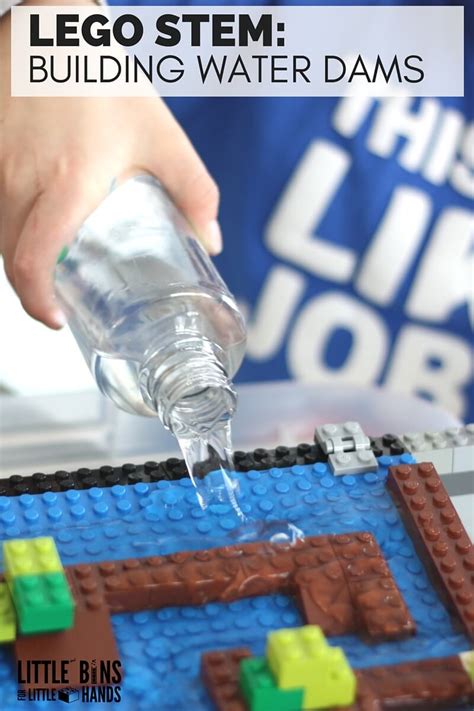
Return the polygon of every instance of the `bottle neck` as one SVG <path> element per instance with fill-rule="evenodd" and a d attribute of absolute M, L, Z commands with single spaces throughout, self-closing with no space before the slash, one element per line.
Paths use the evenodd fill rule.
<path fill-rule="evenodd" d="M 149 397 L 164 426 L 177 437 L 203 437 L 221 424 L 231 419 L 236 407 L 236 393 L 222 365 L 212 351 L 184 350 L 177 351 L 161 362 L 159 366 L 148 370 L 147 389 Z"/>

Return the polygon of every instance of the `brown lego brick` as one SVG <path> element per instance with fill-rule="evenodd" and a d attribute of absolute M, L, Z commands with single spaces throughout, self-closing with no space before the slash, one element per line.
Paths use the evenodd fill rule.
<path fill-rule="evenodd" d="M 102 595 L 113 612 L 130 612 L 176 605 L 198 605 L 213 601 L 228 602 L 246 597 L 276 593 L 295 594 L 306 622 L 320 625 L 327 635 L 357 632 L 374 639 L 397 639 L 414 633 L 415 625 L 376 542 L 370 533 L 361 532 L 349 535 L 310 537 L 291 546 L 262 542 L 139 559 L 73 566 L 66 570 L 72 589 L 82 596 Z M 374 600 L 377 604 L 377 615 L 373 614 Z"/>
<path fill-rule="evenodd" d="M 440 708 L 451 708 L 456 705 L 467 704 L 473 700 L 473 685 L 458 655 L 452 657 L 361 669 L 356 671 L 357 683 L 357 695 L 355 703 L 349 707 L 344 707 L 344 711 L 412 711 L 433 711 Z M 202 680 L 216 706 L 217 711 L 243 711 L 246 707 L 239 688 L 239 666 L 241 659 L 251 656 L 247 649 L 233 649 L 220 652 L 210 652 L 202 655 L 201 672 Z M 343 711 L 335 708 L 331 711 Z"/>
<path fill-rule="evenodd" d="M 60 632 L 35 635 L 19 635 L 14 644 L 15 657 L 25 670 L 29 662 L 37 660 L 54 660 L 59 667 L 61 662 L 68 661 L 68 678 L 62 683 L 55 682 L 47 674 L 45 668 L 40 667 L 40 673 L 36 679 L 31 679 L 24 684 L 25 688 L 45 688 L 49 689 L 65 687 L 95 686 L 107 683 L 100 675 L 101 666 L 110 667 L 111 663 L 119 661 L 119 655 L 111 622 L 110 611 L 102 591 L 95 585 L 84 585 L 82 589 L 73 578 L 71 569 L 65 569 L 71 587 L 76 606 L 74 628 Z M 98 672 L 96 682 L 81 675 L 81 662 L 91 665 L 94 660 Z M 84 570 L 96 566 L 81 566 Z"/>
<path fill-rule="evenodd" d="M 24 684 L 24 688 L 44 688 L 49 689 L 65 687 L 75 687 L 99 685 L 104 682 L 98 678 L 96 684 L 88 680 L 81 679 L 80 670 L 80 661 L 84 660 L 90 664 L 95 660 L 99 670 L 101 663 L 109 664 L 120 659 L 108 611 L 104 606 L 96 610 L 77 609 L 74 628 L 60 632 L 36 635 L 26 635 L 18 636 L 14 644 L 14 650 L 17 661 L 22 663 L 22 669 L 26 670 L 28 662 L 36 660 L 54 660 L 59 668 L 62 662 L 69 661 L 68 668 L 68 679 L 61 683 L 55 683 L 47 674 L 43 667 L 39 668 L 39 675 L 36 680 L 31 679 L 29 683 Z"/>
<path fill-rule="evenodd" d="M 458 656 L 447 657 L 366 669 L 357 672 L 357 677 L 362 678 L 374 697 L 381 700 L 383 709 L 405 709 L 412 708 L 430 710 L 442 707 L 451 707 L 457 704 L 468 704 L 472 697 L 473 688 L 472 683 Z"/>
<path fill-rule="evenodd" d="M 246 648 L 240 648 L 227 651 L 204 653 L 201 658 L 201 674 L 202 680 L 210 696 L 218 711 L 246 711 L 247 707 L 239 685 L 239 674 L 240 662 L 244 659 L 252 656 L 250 650 Z"/>
<path fill-rule="evenodd" d="M 381 699 L 376 697 L 370 688 L 362 672 L 356 671 L 357 687 L 356 700 L 350 707 L 336 707 L 330 710 L 332 711 L 385 711 L 386 707 Z M 428 707 L 416 706 L 417 710 L 422 711 L 428 711 Z M 398 711 L 398 706 L 389 706 L 391 711 Z"/>
<path fill-rule="evenodd" d="M 341 566 L 338 560 L 333 560 L 317 568 L 302 569 L 295 574 L 296 592 L 296 600 L 306 624 L 314 624 L 321 627 L 326 636 L 332 636 L 356 632 L 358 628 L 356 614 L 351 595 Z"/>
<path fill-rule="evenodd" d="M 357 585 L 364 580 L 366 588 L 370 588 L 369 581 L 373 581 L 374 586 L 377 586 L 377 581 L 386 580 L 393 580 L 392 576 L 381 550 L 373 537 L 370 533 L 363 532 L 353 534 L 337 535 L 332 538 L 332 545 L 335 553 L 341 565 L 342 570 L 350 590 L 357 590 Z"/>
<path fill-rule="evenodd" d="M 353 605 L 357 615 L 357 629 L 365 630 L 370 639 L 379 641 L 387 639 L 400 638 L 414 634 L 414 625 L 405 603 L 392 578 L 386 577 L 375 579 L 367 579 L 354 582 L 349 585 L 350 594 L 352 598 Z"/>
<path fill-rule="evenodd" d="M 118 656 L 110 620 L 110 613 L 129 612 L 179 605 L 196 605 L 214 601 L 230 601 L 252 596 L 278 592 L 296 595 L 306 622 L 320 625 L 328 636 L 356 631 L 373 639 L 402 637 L 415 631 L 414 624 L 375 540 L 371 534 L 363 532 L 349 535 L 310 537 L 291 546 L 264 542 L 145 558 L 71 566 L 65 569 L 77 606 L 76 622 L 73 630 L 52 634 L 18 638 L 15 647 L 17 658 L 24 661 L 49 658 L 53 659 L 116 660 Z M 80 686 L 79 669 L 74 666 L 65 685 Z M 47 688 L 55 688 L 42 677 L 36 685 Z"/>
<path fill-rule="evenodd" d="M 355 632 L 363 634 L 374 640 L 398 638 L 415 633 L 415 624 L 395 583 L 378 545 L 370 533 L 362 532 L 354 534 L 327 536 L 322 563 L 317 567 L 309 567 L 298 572 L 295 577 L 297 585 L 297 601 L 307 623 L 320 625 L 327 636 Z"/>
<path fill-rule="evenodd" d="M 310 537 L 291 546 L 264 542 L 136 559 L 71 566 L 65 569 L 77 607 L 74 629 L 53 634 L 18 637 L 14 648 L 17 658 L 23 661 L 38 659 L 115 660 L 119 657 L 110 620 L 110 613 L 129 612 L 180 605 L 198 605 L 213 601 L 227 601 L 278 592 L 296 596 L 306 622 L 320 625 L 328 636 L 356 632 L 372 639 L 398 639 L 414 632 L 415 626 L 376 542 L 370 533 L 361 532 L 349 535 Z M 75 664 L 64 686 L 80 686 L 79 667 Z M 35 685 L 46 688 L 56 688 L 43 675 Z"/>
<path fill-rule="evenodd" d="M 414 634 L 415 624 L 392 576 L 390 570 L 376 541 L 369 532 L 330 536 L 330 542 L 336 555 L 346 582 L 354 617 L 351 630 L 363 634 L 373 641 L 380 641 L 386 639 L 400 638 Z"/>
<path fill-rule="evenodd" d="M 85 601 L 103 598 L 112 613 L 129 612 L 179 605 L 198 605 L 213 601 L 228 602 L 246 597 L 276 593 L 295 595 L 306 622 L 320 625 L 328 636 L 356 631 L 373 639 L 398 639 L 414 632 L 415 626 L 376 541 L 370 533 L 360 532 L 353 534 L 309 537 L 290 546 L 260 542 L 153 557 L 70 566 L 65 570 L 75 597 Z M 377 614 L 372 613 L 376 602 Z"/>
<path fill-rule="evenodd" d="M 474 549 L 467 533 L 459 517 L 433 464 L 423 463 L 416 465 L 401 465 L 390 469 L 387 484 L 423 561 L 431 575 L 435 584 L 450 610 L 470 639 L 474 642 Z"/>

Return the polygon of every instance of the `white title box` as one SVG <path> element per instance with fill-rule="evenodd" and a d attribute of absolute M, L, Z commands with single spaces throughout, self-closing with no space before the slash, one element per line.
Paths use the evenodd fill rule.
<path fill-rule="evenodd" d="M 464 59 L 463 10 L 462 6 L 383 7 L 224 6 L 96 7 L 71 6 L 53 7 L 13 7 L 12 14 L 12 94 L 18 96 L 137 96 L 150 94 L 151 86 L 162 96 L 330 96 L 353 95 L 463 96 L 464 91 L 463 63 Z"/>

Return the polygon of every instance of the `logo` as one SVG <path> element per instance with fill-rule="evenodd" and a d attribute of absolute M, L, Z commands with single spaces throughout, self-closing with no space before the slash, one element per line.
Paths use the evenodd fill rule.
<path fill-rule="evenodd" d="M 58 700 L 62 701 L 66 703 L 71 703 L 79 700 L 79 690 L 72 688 L 66 688 L 58 691 Z"/>
<path fill-rule="evenodd" d="M 18 684 L 23 687 L 17 689 L 17 701 L 59 701 L 69 704 L 80 700 L 84 703 L 119 703 L 121 699 L 121 689 L 120 685 L 122 678 L 121 664 L 120 660 L 96 660 L 68 659 L 70 660 L 38 660 L 18 661 L 17 672 Z M 80 684 L 78 688 L 70 686 L 71 682 Z"/>

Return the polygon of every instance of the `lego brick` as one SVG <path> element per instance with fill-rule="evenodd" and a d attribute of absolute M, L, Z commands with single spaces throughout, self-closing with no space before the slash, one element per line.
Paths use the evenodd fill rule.
<path fill-rule="evenodd" d="M 30 476 L 11 475 L 8 479 L 0 481 L 0 496 L 15 496 L 61 492 L 118 486 L 127 486 L 141 483 L 174 482 L 189 476 L 184 460 L 176 458 L 169 458 L 161 462 L 151 460 L 141 464 L 128 463 L 115 467 L 107 465 L 92 469 L 84 467 L 71 471 L 60 470 L 49 474 L 38 472 Z M 280 446 L 271 450 L 260 448 L 248 452 L 236 451 L 233 456 L 234 470 L 240 472 L 267 470 L 273 467 L 289 467 L 297 465 L 304 465 L 327 461 L 327 456 L 318 443 L 302 443 L 294 447 Z M 216 469 L 216 462 L 211 459 L 196 464 L 194 475 L 201 478 Z"/>
<path fill-rule="evenodd" d="M 66 570 L 74 594 L 85 597 L 98 594 L 106 600 L 112 613 L 157 609 L 173 605 L 198 605 L 216 601 L 227 602 L 253 596 L 277 593 L 297 594 L 303 614 L 311 615 L 311 622 L 319 621 L 325 633 L 331 635 L 355 632 L 379 638 L 400 638 L 414 633 L 415 624 L 372 535 L 367 533 L 359 533 L 349 536 L 309 537 L 303 541 L 297 541 L 290 549 L 283 544 L 252 543 L 200 551 L 190 551 L 166 556 L 75 566 Z M 373 588 L 381 576 L 391 585 L 389 594 L 386 587 L 371 591 L 366 587 L 363 594 L 351 595 L 351 582 L 369 578 L 374 580 Z M 377 617 L 366 613 L 375 598 L 378 602 Z"/>
<path fill-rule="evenodd" d="M 107 465 L 92 469 L 84 467 L 71 471 L 60 470 L 49 474 L 38 472 L 30 476 L 13 475 L 6 479 L 0 481 L 0 496 L 15 496 L 61 492 L 118 486 L 132 486 L 136 484 L 160 482 L 175 482 L 188 476 L 186 465 L 182 459 L 169 458 L 161 462 L 151 460 L 141 464 L 128 463 L 114 467 Z M 235 451 L 233 456 L 234 468 L 236 472 L 262 471 L 277 467 L 281 468 L 327 462 L 328 457 L 315 437 L 314 443 L 302 443 L 294 447 L 280 446 L 273 449 L 258 448 L 249 452 Z M 409 449 L 393 434 L 386 434 L 381 437 L 371 438 L 370 444 L 375 457 L 401 455 Z M 215 463 L 211 460 L 197 464 L 196 473 L 200 478 L 215 468 Z"/>
<path fill-rule="evenodd" d="M 273 449 L 257 448 L 251 452 L 235 451 L 233 457 L 235 471 L 242 472 L 268 470 L 275 467 L 284 468 L 300 465 L 314 464 L 319 462 L 323 463 L 327 462 L 327 454 L 323 449 L 315 437 L 314 442 L 310 444 L 306 443 L 301 443 L 294 447 L 289 447 L 281 445 Z M 201 463 L 202 470 L 200 472 L 201 475 L 207 471 L 212 471 L 212 468 L 208 469 L 208 463 Z"/>
<path fill-rule="evenodd" d="M 356 532 L 351 534 L 335 535 L 330 538 L 333 549 L 337 558 L 340 562 L 345 576 L 349 584 L 355 580 L 370 578 L 391 577 L 390 571 L 387 565 L 380 548 L 377 543 L 374 536 L 368 532 Z"/>
<path fill-rule="evenodd" d="M 370 437 L 370 445 L 375 457 L 389 456 L 389 457 L 401 455 L 409 451 L 406 446 L 398 436 L 391 433 L 387 433 L 379 437 Z"/>
<path fill-rule="evenodd" d="M 41 667 L 37 678 L 27 680 L 24 688 L 47 688 L 45 689 L 102 685 L 110 682 L 99 673 L 96 679 L 83 675 L 80 669 L 104 669 L 106 674 L 115 668 L 120 670 L 121 664 L 111 620 L 110 612 L 105 599 L 101 592 L 92 586 L 85 584 L 82 588 L 78 586 L 71 586 L 75 607 L 74 626 L 68 629 L 50 633 L 19 636 L 14 645 L 15 657 L 25 670 L 28 663 L 42 658 L 55 661 L 59 664 L 63 660 L 68 660 L 68 676 L 59 683 L 51 679 L 46 668 Z M 71 573 L 66 568 L 66 575 L 71 581 Z"/>
<path fill-rule="evenodd" d="M 383 709 L 399 709 L 414 708 L 430 711 L 434 708 L 452 708 L 457 704 L 464 704 L 469 707 L 470 701 L 474 699 L 472 683 L 458 656 L 447 658 L 424 660 L 389 666 L 364 669 L 357 672 L 358 679 L 362 677 L 365 685 L 374 697 L 381 700 Z"/>
<path fill-rule="evenodd" d="M 39 634 L 19 636 L 15 642 L 14 649 L 17 662 L 21 662 L 24 670 L 29 662 L 41 659 L 55 660 L 59 665 L 62 660 L 68 660 L 68 678 L 57 684 L 49 677 L 46 669 L 41 667 L 37 678 L 28 680 L 24 688 L 54 688 L 92 686 L 107 683 L 99 675 L 95 682 L 81 675 L 81 666 L 111 669 L 113 663 L 120 665 L 120 659 L 111 622 L 110 613 L 104 597 L 96 590 L 91 590 L 86 587 L 83 592 L 78 588 L 73 589 L 74 602 L 76 606 L 74 624 L 71 628 L 46 634 Z"/>
<path fill-rule="evenodd" d="M 72 566 L 68 571 L 73 589 L 85 594 L 100 592 L 108 602 L 112 612 L 136 611 L 148 608 L 160 608 L 175 604 L 203 604 L 215 600 L 231 601 L 248 595 L 263 594 L 281 589 L 288 590 L 290 586 L 290 577 L 297 566 L 292 555 L 288 556 L 286 547 L 264 543 L 253 543 L 201 551 L 186 551 L 166 556 L 105 562 L 95 565 Z M 246 581 L 257 577 L 258 583 L 251 589 L 246 589 Z M 250 562 L 259 567 L 259 575 L 255 576 L 255 571 L 246 567 Z M 297 542 L 295 551 L 301 551 L 306 547 L 303 543 Z M 261 591 L 256 593 L 256 586 Z M 268 552 L 270 561 L 266 560 Z"/>
<path fill-rule="evenodd" d="M 351 583 L 350 590 L 354 608 L 357 612 L 358 618 L 358 627 L 367 630 L 367 636 L 371 641 L 393 639 L 395 635 L 400 638 L 414 634 L 415 626 L 407 607 L 393 580 L 385 578 L 375 579 L 371 578 Z"/>
<path fill-rule="evenodd" d="M 356 612 L 348 586 L 341 566 L 338 560 L 334 559 L 316 569 L 301 569 L 295 576 L 297 604 L 307 625 L 319 625 L 327 636 L 332 636 L 358 632 L 359 628 Z"/>
<path fill-rule="evenodd" d="M 433 449 L 429 450 L 421 449 L 413 452 L 413 456 L 420 462 L 427 461 L 433 463 L 440 475 L 453 474 L 454 449 L 450 447 L 443 449 Z"/>
<path fill-rule="evenodd" d="M 385 484 L 389 466 L 413 462 L 411 455 L 391 456 L 386 452 L 379 459 L 379 471 L 352 477 L 334 477 L 326 463 L 288 466 L 237 474 L 245 515 L 261 523 L 244 526 L 224 503 L 201 512 L 189 480 L 151 482 L 0 498 L 0 539 L 8 539 L 38 535 L 54 535 L 63 562 L 72 565 L 129 559 L 138 556 L 163 556 L 177 551 L 222 546 L 242 539 L 267 538 L 283 530 L 292 535 L 280 522 L 290 522 L 293 530 L 300 528 L 307 537 L 369 530 L 377 540 L 418 628 L 416 636 L 397 642 L 367 644 L 361 635 L 347 634 L 342 643 L 352 667 L 400 663 L 410 658 L 450 656 L 470 648 L 466 635 L 452 627 L 451 619 L 427 575 Z M 121 711 L 192 708 L 196 711 L 211 711 L 212 705 L 196 679 L 201 651 L 244 645 L 249 646 L 255 654 L 264 654 L 263 642 L 269 630 L 301 624 L 301 617 L 292 599 L 280 593 L 235 601 L 113 615 L 112 622 L 126 674 Z M 17 711 L 15 669 L 6 646 L 0 649 L 0 706 L 3 711 Z"/>
<path fill-rule="evenodd" d="M 319 662 L 316 672 L 316 678 L 313 682 L 312 693 L 305 692 L 306 705 L 302 708 L 323 709 L 336 705 L 349 706 L 355 701 L 357 682 L 356 677 L 349 664 L 342 648 L 328 646 L 323 657 Z"/>
<path fill-rule="evenodd" d="M 267 646 L 267 661 L 279 688 L 288 689 L 303 688 L 303 709 L 317 709 L 340 705 L 351 705 L 355 698 L 356 680 L 342 650 L 328 645 L 321 629 L 316 626 L 305 626 L 300 628 L 279 630 L 268 635 Z"/>
<path fill-rule="evenodd" d="M 307 623 L 320 625 L 327 636 L 356 632 L 379 640 L 412 635 L 415 631 L 415 624 L 374 539 L 370 534 L 360 534 L 326 537 L 329 547 L 320 559 L 323 564 L 316 568 L 305 568 L 295 574 L 298 604 Z M 375 614 L 373 610 L 375 602 L 377 608 Z"/>
<path fill-rule="evenodd" d="M 162 557 L 104 563 L 97 566 L 89 565 L 75 566 L 68 570 L 73 590 L 79 589 L 82 593 L 100 594 L 104 596 L 112 612 L 128 612 L 146 609 L 158 609 L 172 605 L 198 605 L 217 600 L 236 600 L 246 595 L 245 584 L 246 577 L 241 561 L 225 558 L 225 549 L 216 549 L 209 551 L 201 551 L 184 553 Z M 284 584 L 289 577 L 290 570 L 282 570 L 280 580 Z M 245 547 L 239 547 L 239 551 L 244 555 Z"/>
<path fill-rule="evenodd" d="M 226 505 L 210 506 L 205 515 L 200 508 L 190 479 L 181 479 L 176 482 L 140 483 L 129 486 L 116 485 L 106 488 L 93 488 L 83 491 L 49 492 L 39 495 L 24 495 L 16 497 L 0 497 L 0 538 L 5 539 L 53 533 L 63 561 L 75 559 L 79 562 L 135 557 L 137 552 L 134 542 L 137 529 L 144 534 L 151 528 L 173 531 L 171 536 L 148 536 L 144 547 L 140 551 L 142 555 L 167 552 L 184 547 L 207 547 L 210 536 L 214 545 L 225 545 L 242 523 L 231 507 Z M 244 500 L 243 511 L 261 522 L 299 521 L 306 533 L 329 531 L 363 530 L 367 528 L 365 520 L 373 509 L 374 516 L 380 516 L 377 492 L 383 489 L 388 466 L 396 464 L 396 458 L 381 457 L 379 471 L 360 476 L 357 483 L 350 477 L 334 478 L 327 464 L 320 463 L 262 472 L 250 471 L 244 476 L 236 475 Z M 323 512 L 333 513 L 328 520 L 336 522 L 334 528 L 320 529 L 318 518 L 314 514 L 316 500 Z M 365 512 L 355 506 L 355 497 L 365 495 L 368 508 Z M 118 526 L 133 530 L 134 536 L 117 538 Z M 401 461 L 413 461 L 410 455 L 402 455 Z M 348 502 L 343 513 L 342 505 L 345 498 Z M 79 526 L 79 536 L 71 535 Z M 286 530 L 288 536 L 294 535 L 293 530 Z"/>
<path fill-rule="evenodd" d="M 74 627 L 67 630 L 45 634 L 23 635 L 17 637 L 14 647 L 17 663 L 21 663 L 22 669 L 26 669 L 29 662 L 48 659 L 56 662 L 59 668 L 62 660 L 68 660 L 68 677 L 62 682 L 56 683 L 47 675 L 47 671 L 42 665 L 38 665 L 38 677 L 23 684 L 27 689 L 40 688 L 51 689 L 71 686 L 76 687 L 97 685 L 81 676 L 81 663 L 92 669 L 93 664 L 110 668 L 112 663 L 120 660 L 108 611 L 104 606 L 94 610 L 78 607 Z M 103 683 L 98 679 L 97 686 Z"/>
<path fill-rule="evenodd" d="M 257 448 L 251 452 L 235 451 L 233 458 L 235 471 L 241 472 L 270 470 L 275 467 L 289 467 L 303 465 L 313 464 L 327 461 L 327 454 L 323 451 L 321 446 L 316 441 L 312 444 L 302 443 L 295 447 L 279 446 L 274 449 Z M 208 467 L 204 463 L 203 474 Z"/>
<path fill-rule="evenodd" d="M 455 446 L 453 453 L 453 473 L 457 474 L 465 472 L 470 473 L 474 472 L 474 444 L 470 444 L 465 446 Z"/>
<path fill-rule="evenodd" d="M 266 653 L 269 666 L 280 688 L 310 687 L 314 678 L 316 665 L 326 649 L 326 642 L 322 631 L 318 626 L 310 625 L 304 627 L 292 629 L 284 629 L 272 632 L 268 635 Z"/>
<path fill-rule="evenodd" d="M 62 572 L 63 568 L 53 537 L 39 537 L 31 539 L 17 539 L 3 542 L 3 554 L 4 558 L 5 572 L 7 579 L 12 579 L 19 576 L 28 575 L 40 575 L 46 573 Z"/>
<path fill-rule="evenodd" d="M 442 433 L 424 433 L 408 433 L 402 436 L 402 438 L 407 448 L 418 461 L 428 461 L 432 462 L 439 474 L 447 474 L 452 472 L 453 466 L 453 449 Z"/>
<path fill-rule="evenodd" d="M 470 640 L 474 640 L 474 553 L 472 544 L 437 472 L 432 463 L 422 463 L 418 465 L 404 465 L 392 468 L 387 483 L 402 513 L 418 547 L 437 586 L 454 616 L 463 626 Z"/>
<path fill-rule="evenodd" d="M 348 422 L 340 424 L 328 424 L 315 428 L 315 439 L 321 446 L 323 450 L 329 454 L 329 463 L 334 475 L 341 476 L 377 471 L 378 464 L 371 447 L 370 439 L 365 435 L 359 423 L 355 422 Z"/>
<path fill-rule="evenodd" d="M 418 461 L 428 461 L 433 463 L 439 475 L 472 473 L 474 469 L 474 424 L 469 424 L 463 427 L 454 427 L 438 432 L 430 432 L 408 433 L 402 436 L 403 443 Z"/>
<path fill-rule="evenodd" d="M 163 481 L 175 481 L 188 475 L 184 461 L 173 458 L 162 462 L 148 461 L 143 464 L 126 463 L 117 467 L 106 465 L 93 469 L 84 467 L 71 471 L 61 470 L 48 474 L 38 472 L 30 476 L 13 475 L 0 482 L 0 496 L 16 496 L 63 492 L 74 490 L 86 490 L 96 487 L 105 487 L 134 485 L 138 483 L 145 483 Z"/>
<path fill-rule="evenodd" d="M 332 711 L 403 711 L 415 708 L 419 711 L 432 711 L 436 708 L 456 709 L 463 708 L 470 711 L 474 698 L 472 682 L 463 662 L 457 654 L 455 656 L 364 668 L 355 672 L 357 688 L 355 700 L 350 704 L 331 706 Z M 234 655 L 238 650 L 229 649 L 224 652 L 209 652 L 203 656 L 203 660 L 217 654 L 221 665 L 226 664 L 227 694 L 241 704 L 236 675 L 236 670 L 240 662 Z M 215 680 L 202 674 L 203 681 L 210 695 L 214 699 Z M 215 700 L 217 711 L 233 711 L 234 706 L 217 703 Z M 245 706 L 234 707 L 241 711 Z"/>
<path fill-rule="evenodd" d="M 314 436 L 316 442 L 324 446 L 329 441 L 335 438 L 348 439 L 352 438 L 356 436 L 364 435 L 361 425 L 357 422 L 352 422 L 348 421 L 348 422 L 337 424 L 326 424 L 316 427 Z"/>
<path fill-rule="evenodd" d="M 56 572 L 39 575 L 29 575 L 14 578 L 10 586 L 18 618 L 18 625 L 21 632 L 25 634 L 62 630 L 72 628 L 74 621 L 74 603 L 65 574 Z"/>
<path fill-rule="evenodd" d="M 79 692 L 77 689 L 69 688 L 64 688 L 59 690 L 58 695 L 58 700 L 62 701 L 66 703 L 71 703 L 79 700 Z"/>
<path fill-rule="evenodd" d="M 14 606 L 6 583 L 0 583 L 0 643 L 5 643 L 14 641 L 16 634 L 16 615 Z"/>
<path fill-rule="evenodd" d="M 415 634 L 416 626 L 403 597 L 397 587 L 374 537 L 367 533 L 357 533 L 352 535 L 334 536 L 329 539 L 339 561 L 347 586 L 355 618 L 353 622 L 355 630 L 366 635 L 373 641 L 386 639 L 401 638 Z"/>
<path fill-rule="evenodd" d="M 298 711 L 302 708 L 303 700 L 303 690 L 295 688 L 287 689 L 282 689 L 277 686 L 265 658 L 260 657 L 241 660 L 240 666 L 240 688 L 250 711 L 291 711 Z"/>
<path fill-rule="evenodd" d="M 203 654 L 201 658 L 201 678 L 210 696 L 218 711 L 247 711 L 247 705 L 241 691 L 239 682 L 241 661 L 251 657 L 251 651 L 245 647 L 228 651 L 215 651 Z"/>
<path fill-rule="evenodd" d="M 328 454 L 333 453 L 340 453 L 348 451 L 370 451 L 370 439 L 362 433 L 346 437 L 344 436 L 336 437 L 326 440 L 322 446 Z"/>
<path fill-rule="evenodd" d="M 335 476 L 340 476 L 364 473 L 378 470 L 378 463 L 372 451 L 370 449 L 351 452 L 341 452 L 329 455 L 329 463 Z"/>
<path fill-rule="evenodd" d="M 454 438 L 453 457 L 453 473 L 457 474 L 466 472 L 469 473 L 474 473 L 474 424 L 470 424 L 465 427 L 463 432 L 459 432 Z"/>
<path fill-rule="evenodd" d="M 471 681 L 474 685 L 474 651 L 469 651 L 460 654 L 459 657 L 460 661 L 468 675 Z"/>

